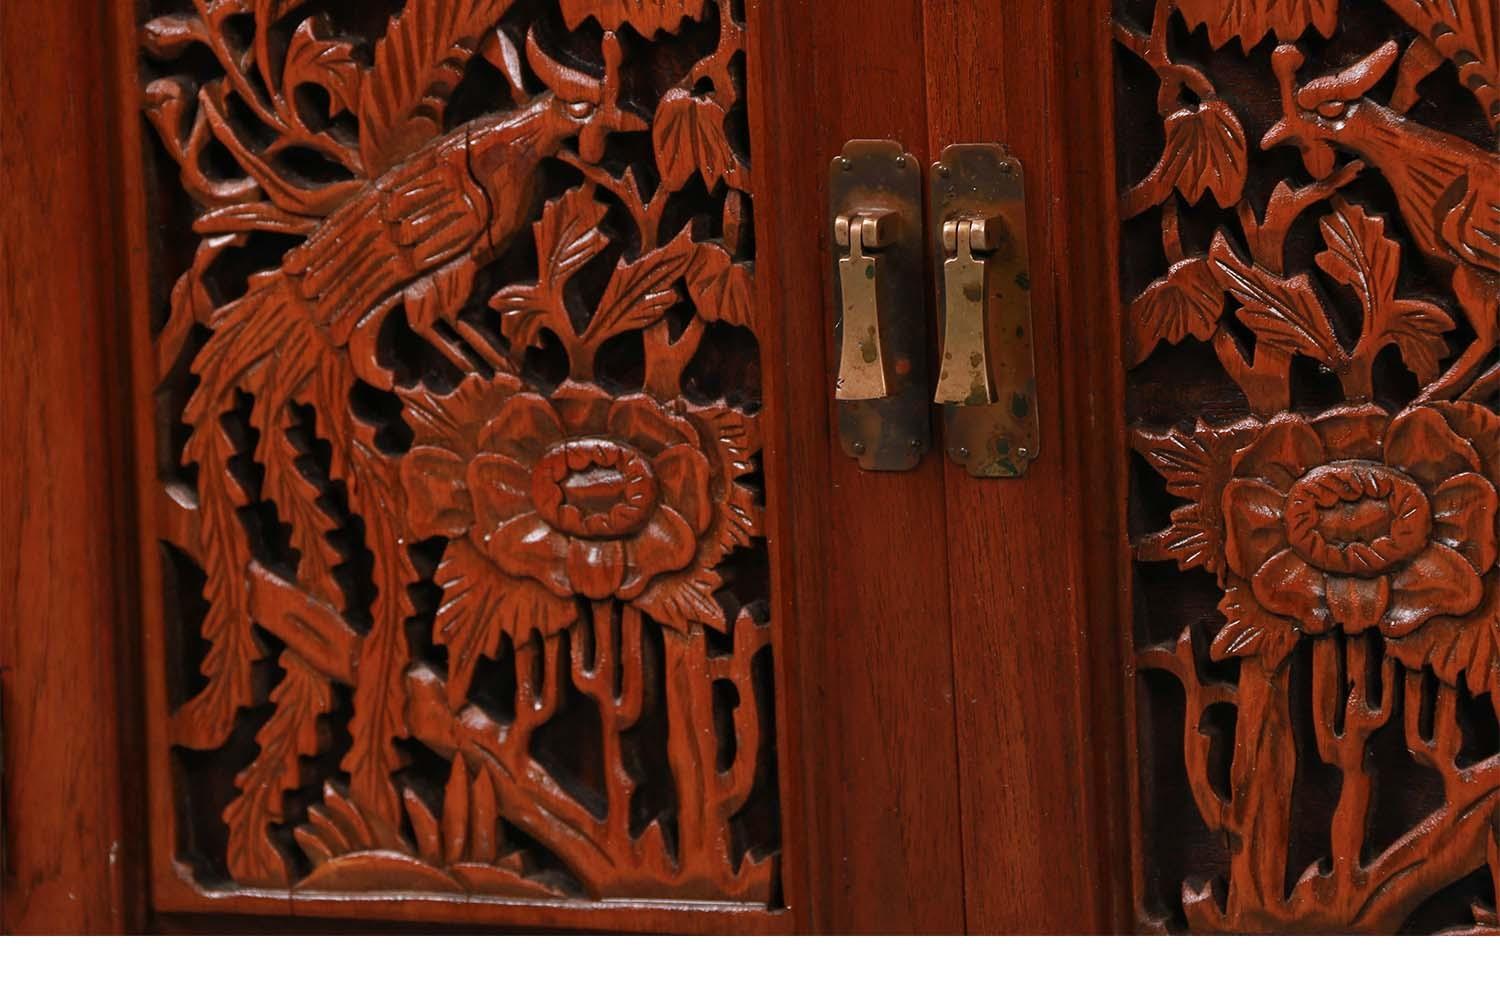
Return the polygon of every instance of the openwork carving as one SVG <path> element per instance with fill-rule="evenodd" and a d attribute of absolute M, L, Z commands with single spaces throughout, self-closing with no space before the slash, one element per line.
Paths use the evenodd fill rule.
<path fill-rule="evenodd" d="M 731 0 L 409 0 L 405 3 L 196 0 L 167 6 L 141 28 L 157 245 L 152 260 L 163 283 L 156 410 L 166 641 L 174 856 L 203 888 L 552 897 L 645 897 L 776 903 L 779 840 L 760 453 L 758 349 L 751 328 L 752 247 L 743 103 L 743 14 Z"/>
<path fill-rule="evenodd" d="M 1203 931 L 1500 931 L 1494 899 L 1500 878 L 1500 366 L 1500 15 L 1491 0 L 1385 0 L 1384 6 L 1326 0 L 1121 0 L 1115 27 L 1119 135 L 1138 137 L 1160 122 L 1159 146 L 1120 142 L 1123 289 L 1128 301 L 1127 396 L 1134 454 L 1129 525 L 1138 568 L 1134 585 L 1142 918 L 1153 925 Z"/>

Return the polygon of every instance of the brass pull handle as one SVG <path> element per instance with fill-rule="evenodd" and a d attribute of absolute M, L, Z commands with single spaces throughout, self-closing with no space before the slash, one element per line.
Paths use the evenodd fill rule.
<path fill-rule="evenodd" d="M 944 221 L 942 230 L 944 311 L 945 323 L 941 364 L 933 402 L 965 406 L 989 405 L 997 401 L 986 347 L 987 313 L 990 294 L 985 256 L 1005 240 L 1003 219 L 963 217 Z"/>
<path fill-rule="evenodd" d="M 997 144 L 961 144 L 945 147 L 930 176 L 930 245 L 942 268 L 935 268 L 942 335 L 941 362 L 934 398 L 942 407 L 947 455 L 976 477 L 1012 478 L 1024 475 L 1040 448 L 1030 295 L 1030 264 L 1027 251 L 1024 176 L 1020 162 Z"/>
<path fill-rule="evenodd" d="M 931 443 L 926 334 L 925 271 L 927 234 L 923 224 L 921 170 L 917 159 L 891 140 L 850 140 L 828 165 L 828 210 L 825 220 L 831 295 L 828 300 L 833 342 L 830 354 L 837 432 L 842 451 L 866 471 L 901 471 L 916 467 Z"/>
<path fill-rule="evenodd" d="M 838 259 L 842 302 L 843 332 L 835 395 L 838 400 L 863 400 L 882 399 L 891 395 L 891 381 L 880 307 L 883 266 L 880 254 L 865 252 L 887 246 L 895 239 L 900 217 L 893 211 L 876 210 L 837 217 L 835 221 L 835 243 L 848 252 Z"/>

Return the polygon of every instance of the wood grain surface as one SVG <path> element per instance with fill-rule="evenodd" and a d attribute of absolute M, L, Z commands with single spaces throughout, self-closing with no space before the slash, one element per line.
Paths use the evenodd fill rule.
<path fill-rule="evenodd" d="M 0 376 L 0 420 L 8 438 L 0 465 L 0 674 L 4 729 L 4 870 L 0 924 L 6 933 L 88 933 L 120 931 L 133 919 L 126 868 L 140 853 L 123 800 L 137 786 L 125 741 L 132 728 L 119 700 L 133 669 L 128 593 L 117 588 L 116 566 L 131 552 L 117 485 L 127 479 L 130 437 L 118 415 L 128 387 L 115 320 L 121 248 L 113 241 L 114 176 L 108 152 L 112 129 L 107 74 L 78 71 L 102 63 L 111 42 L 98 8 L 91 4 L 6 4 L 0 11 L 0 189 L 0 319 L 6 363 Z"/>

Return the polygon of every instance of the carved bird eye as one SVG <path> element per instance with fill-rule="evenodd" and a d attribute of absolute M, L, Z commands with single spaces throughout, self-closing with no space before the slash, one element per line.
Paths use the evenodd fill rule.
<path fill-rule="evenodd" d="M 1324 102 L 1318 105 L 1316 110 L 1320 116 L 1329 119 L 1336 119 L 1343 116 L 1347 108 L 1347 102 L 1337 100 Z"/>

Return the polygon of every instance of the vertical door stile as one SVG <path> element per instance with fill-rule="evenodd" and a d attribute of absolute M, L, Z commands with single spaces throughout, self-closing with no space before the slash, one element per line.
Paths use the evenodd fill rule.
<path fill-rule="evenodd" d="M 1058 42 L 1056 5 L 966 1 L 926 6 L 930 145 L 934 153 L 951 143 L 1002 142 L 1026 172 L 1038 412 L 1043 446 L 1023 479 L 974 480 L 958 462 L 945 458 L 958 749 L 961 778 L 967 915 L 970 932 L 1070 932 L 1110 930 L 1119 923 L 1113 898 L 1124 872 L 1119 839 L 1110 833 L 1114 807 L 1099 785 L 1118 742 L 1111 730 L 1098 731 L 1099 706 L 1120 682 L 1107 642 L 1097 644 L 1088 582 L 1095 556 L 1086 545 L 1088 526 L 1105 497 L 1084 458 L 1092 430 L 1078 401 L 1088 388 L 1089 329 L 1078 325 L 1068 299 L 1077 292 L 1061 222 L 1078 209 L 1065 198 L 1064 163 L 1056 132 L 1071 109 L 1059 103 L 1058 81 L 1070 56 Z"/>
<path fill-rule="evenodd" d="M 786 593 L 795 594 L 795 606 L 782 628 L 794 629 L 800 704 L 800 766 L 805 769 L 810 891 L 816 929 L 849 932 L 960 932 L 964 928 L 949 645 L 941 465 L 934 454 L 906 473 L 863 472 L 841 449 L 834 431 L 832 338 L 828 306 L 829 236 L 818 232 L 827 210 L 827 166 L 849 138 L 892 139 L 903 144 L 919 169 L 927 157 L 920 5 L 916 0 L 876 0 L 859 4 L 761 4 L 766 141 L 756 156 L 761 182 L 776 195 L 757 204 L 762 244 L 777 248 L 758 261 L 763 303 L 779 295 L 767 316 L 786 348 L 771 383 L 787 416 L 786 437 L 770 447 L 769 472 L 783 476 L 789 498 L 773 543 L 788 546 Z"/>

